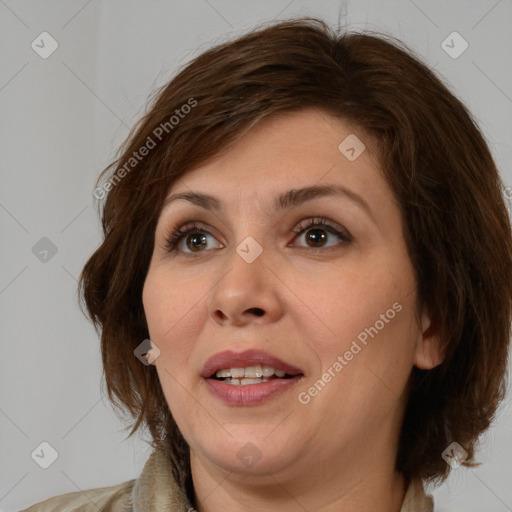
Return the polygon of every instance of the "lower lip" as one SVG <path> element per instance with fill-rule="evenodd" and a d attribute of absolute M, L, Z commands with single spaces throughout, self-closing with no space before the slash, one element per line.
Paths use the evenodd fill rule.
<path fill-rule="evenodd" d="M 209 389 L 213 395 L 229 405 L 244 406 L 256 405 L 265 402 L 276 395 L 289 389 L 297 383 L 302 376 L 295 376 L 295 377 L 284 379 L 273 379 L 269 381 L 255 384 L 241 385 L 237 385 L 227 384 L 221 381 L 211 378 L 205 379 Z"/>

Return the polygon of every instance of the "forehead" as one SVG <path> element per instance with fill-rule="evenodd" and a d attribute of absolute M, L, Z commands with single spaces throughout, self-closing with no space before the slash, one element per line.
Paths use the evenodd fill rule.
<path fill-rule="evenodd" d="M 264 118 L 257 123 L 225 152 L 189 171 L 172 185 L 172 192 L 186 192 L 193 186 L 205 185 L 221 194 L 230 185 L 243 184 L 245 192 L 268 191 L 271 186 L 281 189 L 322 183 L 326 181 L 355 186 L 356 181 L 365 186 L 376 185 L 379 177 L 383 180 L 375 141 L 358 127 L 344 120 L 338 118 L 320 109 L 309 108 L 298 111 L 277 113 Z"/>

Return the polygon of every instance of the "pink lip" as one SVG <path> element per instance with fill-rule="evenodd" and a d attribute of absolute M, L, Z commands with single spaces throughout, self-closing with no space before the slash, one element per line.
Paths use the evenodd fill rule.
<path fill-rule="evenodd" d="M 289 365 L 281 360 L 264 352 L 257 350 L 247 350 L 238 354 L 232 351 L 226 351 L 216 354 L 209 359 L 200 374 L 204 378 L 210 392 L 216 397 L 229 405 L 246 406 L 259 404 L 288 389 L 302 379 L 303 375 L 302 371 Z M 217 370 L 231 368 L 252 366 L 260 364 L 284 371 L 293 377 L 285 379 L 273 379 L 266 382 L 255 384 L 235 386 L 212 378 Z"/>
<path fill-rule="evenodd" d="M 302 375 L 298 375 L 288 379 L 275 379 L 256 384 L 242 385 L 233 385 L 211 378 L 206 379 L 208 389 L 218 398 L 229 405 L 244 406 L 257 405 L 288 389 L 302 379 Z"/>

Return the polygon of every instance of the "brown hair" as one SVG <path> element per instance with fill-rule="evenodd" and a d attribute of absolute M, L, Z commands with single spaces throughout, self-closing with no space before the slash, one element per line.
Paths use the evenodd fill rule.
<path fill-rule="evenodd" d="M 510 223 L 503 197 L 503 186 L 485 140 L 468 110 L 412 51 L 390 36 L 336 31 L 317 18 L 300 18 L 261 27 L 233 41 L 221 43 L 196 57 L 152 97 L 149 110 L 136 125 L 113 161 L 99 177 L 110 178 L 101 190 L 108 192 L 102 213 L 104 240 L 87 262 L 80 277 L 79 291 L 95 327 L 101 330 L 101 349 L 109 400 L 136 419 L 129 437 L 142 425 L 148 426 L 155 447 L 164 437 L 171 440 L 175 453 L 186 459 L 188 449 L 170 413 L 154 366 L 143 366 L 132 352 L 149 335 L 142 304 L 142 290 L 153 250 L 155 227 L 165 198 L 172 183 L 189 170 L 230 147 L 261 118 L 281 111 L 315 107 L 354 123 L 377 141 L 381 152 L 381 166 L 401 209 L 407 246 L 416 272 L 419 302 L 428 306 L 446 351 L 444 363 L 429 371 L 413 368 L 410 389 L 397 455 L 397 468 L 407 476 L 442 481 L 451 469 L 440 454 L 454 440 L 468 452 L 467 466 L 472 464 L 477 436 L 488 428 L 504 395 L 512 303 L 512 245 Z"/>

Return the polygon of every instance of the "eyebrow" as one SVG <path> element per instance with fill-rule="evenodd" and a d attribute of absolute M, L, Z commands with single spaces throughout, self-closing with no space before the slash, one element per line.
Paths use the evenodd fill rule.
<path fill-rule="evenodd" d="M 273 208 L 277 212 L 294 208 L 304 203 L 321 197 L 334 196 L 341 196 L 346 198 L 358 205 L 368 213 L 373 218 L 371 210 L 367 202 L 361 196 L 341 185 L 335 184 L 327 184 L 291 189 L 287 190 L 275 198 L 273 204 Z M 165 199 L 163 209 L 166 209 L 171 204 L 178 200 L 185 200 L 205 209 L 217 212 L 222 211 L 222 203 L 217 197 L 207 194 L 192 191 L 172 194 Z"/>

